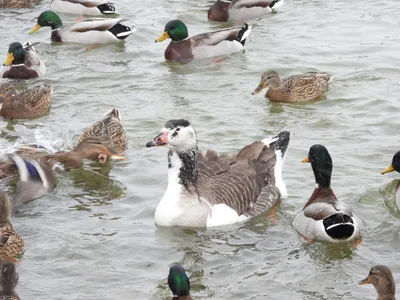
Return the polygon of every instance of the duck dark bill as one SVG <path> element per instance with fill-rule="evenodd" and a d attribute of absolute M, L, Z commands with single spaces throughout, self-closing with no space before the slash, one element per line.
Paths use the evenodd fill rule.
<path fill-rule="evenodd" d="M 164 132 L 163 132 L 158 135 L 151 141 L 146 144 L 146 147 L 150 147 L 166 145 L 168 142 L 168 131 Z"/>
<path fill-rule="evenodd" d="M 156 44 L 158 42 L 162 42 L 168 38 L 169 38 L 169 35 L 167 31 L 165 31 L 162 35 L 155 40 Z"/>
<path fill-rule="evenodd" d="M 301 161 L 304 163 L 308 163 L 309 161 L 309 160 L 308 156 Z"/>
<path fill-rule="evenodd" d="M 30 30 L 29 34 L 31 34 L 39 30 L 41 27 L 39 24 L 36 24 L 34 28 Z"/>
<path fill-rule="evenodd" d="M 8 53 L 6 58 L 3 64 L 5 66 L 7 66 L 11 65 L 14 60 L 14 54 L 12 53 Z"/>
<path fill-rule="evenodd" d="M 385 169 L 381 172 L 382 175 L 390 172 L 394 171 L 394 169 L 392 165 L 391 165 Z"/>
<path fill-rule="evenodd" d="M 368 277 L 364 279 L 359 282 L 359 285 L 371 284 L 371 280 L 370 282 L 369 277 Z"/>

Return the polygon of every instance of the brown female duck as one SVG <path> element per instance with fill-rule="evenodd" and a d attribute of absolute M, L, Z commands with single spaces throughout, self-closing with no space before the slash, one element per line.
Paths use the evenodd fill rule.
<path fill-rule="evenodd" d="M 261 81 L 256 89 L 252 93 L 252 95 L 256 94 L 265 88 L 268 88 L 267 92 L 265 96 L 274 102 L 305 102 L 315 100 L 322 96 L 328 89 L 328 84 L 332 78 L 331 74 L 323 73 L 311 72 L 303 74 L 289 76 L 281 79 L 276 71 L 267 71 L 262 74 Z"/>
<path fill-rule="evenodd" d="M 396 292 L 395 282 L 391 270 L 386 266 L 382 265 L 378 265 L 371 268 L 368 276 L 359 283 L 361 285 L 368 284 L 372 284 L 375 288 L 378 294 L 377 300 L 395 300 L 395 290 Z"/>
<path fill-rule="evenodd" d="M 109 137 L 111 142 L 110 144 L 116 151 L 121 152 L 125 151 L 127 148 L 127 141 L 121 121 L 120 113 L 118 109 L 112 109 L 111 111 L 107 112 L 101 120 L 97 121 L 85 130 L 79 137 L 78 142 L 80 143 L 90 137 L 95 137 L 104 136 Z"/>
<path fill-rule="evenodd" d="M 47 85 L 38 86 L 33 88 L 27 89 L 21 92 L 17 92 L 13 85 L 10 83 L 0 84 L 0 116 L 9 119 L 29 119 L 42 117 L 44 115 L 49 111 L 52 100 L 52 87 Z"/>
<path fill-rule="evenodd" d="M 0 263 L 0 299 L 9 300 L 18 300 L 20 299 L 18 295 L 15 290 L 17 284 L 19 279 L 19 276 L 16 270 L 15 264 L 12 262 L 8 260 L 2 260 Z"/>

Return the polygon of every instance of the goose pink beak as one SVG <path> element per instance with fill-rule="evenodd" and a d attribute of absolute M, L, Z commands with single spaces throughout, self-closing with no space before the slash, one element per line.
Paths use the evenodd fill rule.
<path fill-rule="evenodd" d="M 158 135 L 151 141 L 146 144 L 146 147 L 149 147 L 160 146 L 168 144 L 168 131 L 164 132 L 163 132 Z"/>

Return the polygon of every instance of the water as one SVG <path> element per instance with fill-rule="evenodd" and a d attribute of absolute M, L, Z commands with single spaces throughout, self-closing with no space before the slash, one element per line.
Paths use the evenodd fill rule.
<path fill-rule="evenodd" d="M 104 168 L 89 164 L 62 177 L 55 192 L 25 206 L 13 219 L 16 229 L 25 238 L 26 250 L 23 260 L 18 264 L 20 280 L 17 290 L 22 299 L 170 299 L 170 292 L 163 282 L 172 263 L 182 263 L 191 276 L 193 297 L 201 299 L 377 299 L 373 286 L 358 286 L 358 281 L 367 275 L 371 266 L 382 263 L 390 266 L 397 280 L 399 272 L 400 215 L 394 204 L 395 173 L 383 176 L 379 172 L 389 164 L 398 147 L 397 129 L 400 124 L 398 105 L 399 83 L 400 12 L 396 0 L 314 1 L 287 0 L 281 11 L 256 23 L 246 45 L 246 52 L 216 63 L 180 65 L 164 62 L 163 53 L 167 43 L 154 44 L 169 19 L 180 18 L 188 25 L 190 35 L 213 30 L 225 26 L 206 21 L 206 13 L 211 1 L 153 1 L 149 2 L 122 0 L 116 3 L 128 25 L 138 25 L 138 30 L 122 45 L 107 45 L 85 52 L 82 45 L 50 45 L 50 30 L 46 28 L 29 37 L 28 32 L 35 24 L 37 16 L 48 7 L 50 1 L 46 0 L 32 9 L 0 11 L 1 54 L 5 57 L 9 43 L 16 41 L 45 41 L 37 49 L 48 66 L 45 78 L 19 83 L 21 88 L 41 82 L 52 84 L 55 92 L 52 108 L 48 115 L 38 120 L 1 122 L 1 149 L 8 149 L 15 144 L 35 142 L 56 149 L 65 149 L 72 145 L 83 129 L 114 107 L 120 109 L 129 142 L 128 160 Z M 166 148 L 147 149 L 143 146 L 157 134 L 165 122 L 172 118 L 188 118 L 197 131 L 201 149 L 213 148 L 221 152 L 234 152 L 246 144 L 284 130 L 292 131 L 292 139 L 283 172 L 290 196 L 279 205 L 275 221 L 269 217 L 259 217 L 245 224 L 210 230 L 193 230 L 156 228 L 153 219 L 154 211 L 165 190 L 167 182 Z M 314 180 L 310 165 L 301 163 L 311 144 L 322 143 L 329 149 L 334 161 L 332 185 L 337 196 L 353 207 L 364 220 L 366 226 L 360 246 L 306 243 L 292 230 L 291 221 L 313 192 Z M 325 100 L 306 105 L 289 105 L 271 104 L 262 95 L 250 96 L 265 69 L 274 69 L 284 76 L 307 71 L 331 72 L 335 76 Z M 63 16 L 64 24 L 71 24 L 75 17 Z"/>

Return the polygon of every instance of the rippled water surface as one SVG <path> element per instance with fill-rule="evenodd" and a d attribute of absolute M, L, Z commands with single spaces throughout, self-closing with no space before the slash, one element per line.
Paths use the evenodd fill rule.
<path fill-rule="evenodd" d="M 399 150 L 399 85 L 400 14 L 398 0 L 335 0 L 287 0 L 279 12 L 256 22 L 246 45 L 246 51 L 223 60 L 183 65 L 165 62 L 163 56 L 167 42 L 155 44 L 154 40 L 162 33 L 165 23 L 174 18 L 182 19 L 188 26 L 191 35 L 220 28 L 227 25 L 208 22 L 206 12 L 212 2 L 205 0 L 163 0 L 143 1 L 119 0 L 116 4 L 128 24 L 139 28 L 123 45 L 107 45 L 85 52 L 82 45 L 50 45 L 50 30 L 46 28 L 29 37 L 27 32 L 34 26 L 37 16 L 50 5 L 48 0 L 32 9 L 0 11 L 0 54 L 5 57 L 9 43 L 16 41 L 45 41 L 36 48 L 48 67 L 44 78 L 18 84 L 22 88 L 39 82 L 54 85 L 54 100 L 50 113 L 42 118 L 30 121 L 1 121 L 0 146 L 5 150 L 17 144 L 34 142 L 56 149 L 66 148 L 74 143 L 79 133 L 111 108 L 119 108 L 129 141 L 128 160 L 106 168 L 92 163 L 61 178 L 56 192 L 28 204 L 12 218 L 15 226 L 25 240 L 26 252 L 18 267 L 20 282 L 17 289 L 22 299 L 169 299 L 170 291 L 162 284 L 172 263 L 182 263 L 191 276 L 193 297 L 200 299 L 376 299 L 373 286 L 360 286 L 356 283 L 366 276 L 371 265 L 388 264 L 399 279 L 400 217 L 394 202 L 395 180 L 400 174 L 381 176 L 379 172 L 389 164 L 394 153 Z M 289 194 L 278 207 L 276 218 L 261 216 L 245 224 L 212 230 L 158 229 L 154 224 L 153 213 L 167 186 L 166 148 L 146 149 L 144 144 L 156 135 L 164 123 L 170 118 L 188 118 L 197 131 L 201 149 L 212 148 L 221 152 L 234 152 L 246 144 L 284 130 L 292 131 L 292 140 L 283 171 Z M 301 163 L 310 146 L 320 142 L 329 148 L 334 161 L 333 188 L 337 196 L 354 207 L 366 223 L 361 246 L 306 243 L 292 230 L 291 223 L 314 189 L 314 179 L 310 165 Z M 287 105 L 271 104 L 261 94 L 251 97 L 251 92 L 258 84 L 262 71 L 274 69 L 284 76 L 306 71 L 327 71 L 335 76 L 326 98 L 318 102 L 304 105 Z M 64 24 L 71 24 L 76 17 L 64 16 Z"/>

